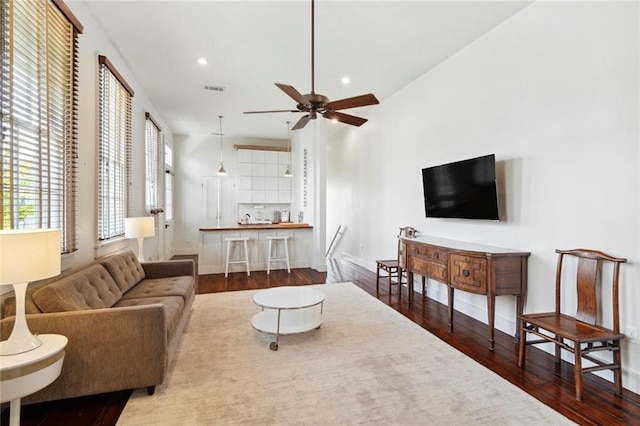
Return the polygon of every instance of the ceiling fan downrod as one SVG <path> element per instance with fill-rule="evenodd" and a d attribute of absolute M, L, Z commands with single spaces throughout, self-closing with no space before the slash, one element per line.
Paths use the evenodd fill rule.
<path fill-rule="evenodd" d="M 312 75 L 311 94 L 315 94 L 315 21 L 314 17 L 315 13 L 314 14 L 315 8 L 315 0 L 312 0 L 311 5 L 311 42 L 312 46 L 311 53 L 311 67 Z"/>

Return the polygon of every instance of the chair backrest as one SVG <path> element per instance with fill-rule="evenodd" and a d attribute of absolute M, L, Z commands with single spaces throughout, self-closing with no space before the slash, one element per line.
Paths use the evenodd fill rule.
<path fill-rule="evenodd" d="M 600 272 L 602 262 L 613 262 L 613 272 L 611 276 L 613 327 L 614 332 L 619 333 L 619 302 L 618 297 L 620 264 L 627 261 L 623 258 L 616 258 L 598 251 L 585 249 L 574 249 L 572 250 L 555 250 L 559 254 L 556 275 L 556 313 L 560 314 L 561 304 L 562 271 L 564 256 L 572 256 L 578 258 L 576 282 L 577 305 L 575 319 L 593 325 L 597 323 L 598 305 L 598 280 L 601 276 Z"/>

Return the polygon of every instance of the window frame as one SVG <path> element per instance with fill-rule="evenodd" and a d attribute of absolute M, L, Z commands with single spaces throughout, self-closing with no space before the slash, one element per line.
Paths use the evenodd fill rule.
<path fill-rule="evenodd" d="M 106 56 L 98 55 L 99 70 L 98 121 L 99 126 L 98 139 L 98 163 L 97 238 L 100 243 L 109 242 L 124 237 L 125 233 L 124 219 L 130 216 L 131 212 L 132 141 L 132 107 L 134 91 Z"/>
<path fill-rule="evenodd" d="M 39 0 L 27 2 L 20 0 L 2 1 L 2 17 L 0 21 L 0 71 L 0 90 L 3 96 L 0 102 L 0 116 L 1 130 L 0 149 L 2 153 L 0 197 L 3 201 L 0 205 L 0 229 L 31 228 L 52 228 L 61 230 L 61 253 L 66 254 L 77 250 L 77 203 L 78 109 L 78 39 L 84 28 L 62 0 Z"/>

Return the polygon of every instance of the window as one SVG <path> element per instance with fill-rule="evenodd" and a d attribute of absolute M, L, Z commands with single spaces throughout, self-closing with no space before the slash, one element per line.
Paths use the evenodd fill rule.
<path fill-rule="evenodd" d="M 0 149 L 2 153 L 0 195 L 2 199 L 0 229 L 33 228 L 55 228 L 61 230 L 61 253 L 69 253 L 77 249 L 76 218 L 77 107 L 77 61 L 78 37 L 84 29 L 61 0 L 3 0 L 1 4 L 0 31 L 0 108 L 1 134 Z"/>
<path fill-rule="evenodd" d="M 173 152 L 172 147 L 165 143 L 165 153 L 164 157 L 166 177 L 165 178 L 165 220 L 169 221 L 173 220 L 173 188 L 174 184 L 173 159 Z"/>
<path fill-rule="evenodd" d="M 161 129 L 151 115 L 147 112 L 146 116 L 145 133 L 146 148 L 145 197 L 145 207 L 147 212 L 154 215 L 161 212 L 162 210 L 159 204 L 160 192 L 160 187 L 159 182 L 160 178 L 158 173 L 159 167 L 161 144 Z"/>
<path fill-rule="evenodd" d="M 124 236 L 124 219 L 130 214 L 130 184 L 132 149 L 132 140 L 131 123 L 133 91 L 106 57 L 99 55 L 99 137 L 98 160 L 99 164 L 98 177 L 98 240 L 105 241 Z"/>

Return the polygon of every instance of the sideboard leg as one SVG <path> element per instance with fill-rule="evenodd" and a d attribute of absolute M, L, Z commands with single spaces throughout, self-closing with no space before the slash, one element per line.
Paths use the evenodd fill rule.
<path fill-rule="evenodd" d="M 494 350 L 495 342 L 494 336 L 495 310 L 495 295 L 489 294 L 487 297 L 488 316 L 489 348 L 490 350 Z"/>
<path fill-rule="evenodd" d="M 448 319 L 449 323 L 450 331 L 453 331 L 454 325 L 453 327 L 453 322 L 454 300 L 454 290 L 455 289 L 450 286 L 448 286 Z"/>

